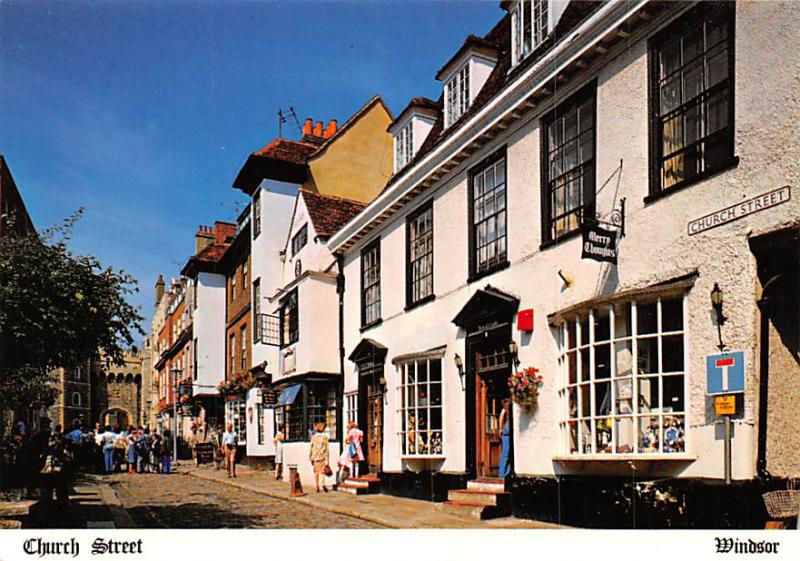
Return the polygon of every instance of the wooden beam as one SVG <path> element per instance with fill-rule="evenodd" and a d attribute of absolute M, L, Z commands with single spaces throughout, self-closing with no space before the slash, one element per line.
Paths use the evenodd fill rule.
<path fill-rule="evenodd" d="M 600 52 L 598 53 L 604 54 L 608 52 L 608 48 L 602 44 L 598 43 L 595 47 L 595 51 Z"/>
<path fill-rule="evenodd" d="M 584 69 L 588 67 L 588 63 L 584 60 L 582 59 L 580 59 L 575 62 L 576 66 L 580 69 Z"/>
<path fill-rule="evenodd" d="M 649 12 L 645 10 L 641 10 L 638 15 L 642 20 L 649 21 L 653 19 L 653 17 Z"/>
<path fill-rule="evenodd" d="M 622 38 L 624 39 L 629 37 L 630 35 L 631 34 L 621 28 L 617 30 L 617 35 Z"/>

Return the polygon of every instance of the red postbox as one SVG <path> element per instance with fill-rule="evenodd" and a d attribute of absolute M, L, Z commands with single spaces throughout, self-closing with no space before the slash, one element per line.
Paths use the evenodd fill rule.
<path fill-rule="evenodd" d="M 526 309 L 518 312 L 517 317 L 517 322 L 518 330 L 521 331 L 531 332 L 534 328 L 534 309 Z"/>

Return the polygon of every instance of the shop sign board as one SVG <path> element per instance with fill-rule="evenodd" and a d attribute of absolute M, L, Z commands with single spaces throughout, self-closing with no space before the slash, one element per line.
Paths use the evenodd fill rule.
<path fill-rule="evenodd" d="M 197 464 L 211 463 L 213 460 L 213 447 L 211 443 L 195 443 L 195 455 Z"/>
<path fill-rule="evenodd" d="M 276 405 L 278 400 L 278 396 L 276 391 L 271 389 L 262 389 L 262 397 L 261 401 L 264 406 L 272 406 Z"/>
<path fill-rule="evenodd" d="M 707 370 L 707 384 L 706 395 L 718 395 L 739 393 L 743 393 L 745 388 L 745 377 L 744 354 L 742 351 L 738 351 L 706 356 Z"/>
<path fill-rule="evenodd" d="M 585 225 L 582 232 L 583 241 L 581 258 L 608 262 L 617 265 L 617 232 L 606 229 L 596 225 Z"/>
<path fill-rule="evenodd" d="M 723 395 L 719 396 L 715 396 L 715 411 L 717 415 L 734 415 L 736 412 L 736 400 L 735 395 Z"/>
<path fill-rule="evenodd" d="M 689 236 L 695 235 L 710 229 L 726 224 L 744 217 L 788 202 L 791 198 L 791 186 L 786 185 L 717 211 L 689 222 L 687 228 Z"/>

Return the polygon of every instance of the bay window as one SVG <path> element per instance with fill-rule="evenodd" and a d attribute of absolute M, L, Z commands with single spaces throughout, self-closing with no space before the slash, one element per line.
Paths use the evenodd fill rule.
<path fill-rule="evenodd" d="M 685 342 L 686 307 L 685 296 L 671 296 L 646 300 L 637 300 L 605 305 L 575 315 L 560 325 L 559 336 L 560 407 L 562 412 L 560 426 L 562 440 L 567 454 L 664 454 L 685 452 L 686 403 L 685 398 L 686 357 Z"/>
<path fill-rule="evenodd" d="M 519 0 L 511 10 L 512 40 L 512 65 L 515 65 L 529 54 L 544 41 L 548 33 L 548 0 Z"/>
<path fill-rule="evenodd" d="M 281 348 L 291 345 L 299 340 L 298 294 L 296 289 L 288 295 L 281 304 L 279 318 L 281 327 L 280 334 L 280 344 Z"/>
<path fill-rule="evenodd" d="M 309 441 L 314 432 L 314 426 L 317 422 L 326 424 L 325 432 L 330 438 L 335 438 L 337 427 L 337 386 L 335 382 L 329 381 L 309 381 L 288 387 L 283 390 L 274 411 L 276 427 L 283 427 L 285 438 L 287 442 Z"/>
<path fill-rule="evenodd" d="M 442 456 L 444 451 L 443 446 L 443 416 L 442 365 L 441 356 L 434 358 L 423 358 L 400 363 L 398 365 L 400 384 L 398 384 L 400 428 L 398 435 L 400 452 L 403 457 L 428 456 Z"/>
<path fill-rule="evenodd" d="M 445 127 L 449 126 L 459 119 L 466 111 L 470 104 L 470 78 L 469 61 L 445 84 L 445 90 L 444 94 L 445 102 Z"/>
<path fill-rule="evenodd" d="M 651 42 L 650 70 L 651 80 L 651 196 L 696 181 L 734 163 L 734 39 L 734 3 L 722 2 L 717 3 L 701 3 L 657 35 Z"/>

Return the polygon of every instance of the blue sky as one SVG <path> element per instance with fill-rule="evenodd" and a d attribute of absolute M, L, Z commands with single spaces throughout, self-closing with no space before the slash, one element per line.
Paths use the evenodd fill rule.
<path fill-rule="evenodd" d="M 442 85 L 434 80 L 435 71 L 456 51 L 468 33 L 483 34 L 503 15 L 496 0 L 433 1 L 294 2 L 37 2 L 0 1 L 0 144 L 37 229 L 52 225 L 83 205 L 87 212 L 77 226 L 72 244 L 73 251 L 97 255 L 104 263 L 128 270 L 138 279 L 141 292 L 131 299 L 149 319 L 153 303 L 153 285 L 159 273 L 174 277 L 195 247 L 193 237 L 198 225 L 234 219 L 247 200 L 230 185 L 248 154 L 277 136 L 277 109 L 294 107 L 302 124 L 304 117 L 343 122 L 374 94 L 380 93 L 396 115 L 413 96 L 438 97 Z M 297 137 L 297 129 L 289 124 L 283 136 Z"/>

